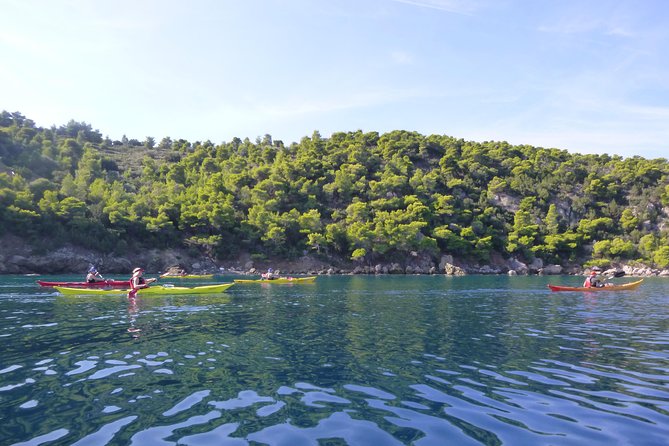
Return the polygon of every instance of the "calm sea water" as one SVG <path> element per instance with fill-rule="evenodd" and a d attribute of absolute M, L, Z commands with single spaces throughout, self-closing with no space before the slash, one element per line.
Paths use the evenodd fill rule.
<path fill-rule="evenodd" d="M 442 277 L 367 276 L 321 277 L 312 285 L 236 285 L 220 296 L 139 297 L 133 303 L 122 297 L 66 298 L 34 284 L 38 277 L 0 276 L 0 444 L 5 445 L 339 445 L 667 445 L 669 441 L 669 279 L 648 279 L 636 292 L 550 293 L 546 283 L 581 284 L 578 277 L 514 277 L 496 276 Z"/>

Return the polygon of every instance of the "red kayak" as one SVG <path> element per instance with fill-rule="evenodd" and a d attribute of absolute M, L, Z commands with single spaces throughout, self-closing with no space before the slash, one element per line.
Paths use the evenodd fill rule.
<path fill-rule="evenodd" d="M 601 287 L 575 287 L 567 286 L 547 285 L 552 291 L 579 291 L 590 292 L 609 291 L 632 290 L 637 288 L 643 281 L 643 279 L 637 281 L 629 283 L 617 285 L 612 285 Z"/>
<path fill-rule="evenodd" d="M 91 288 L 129 288 L 130 284 L 130 280 L 113 280 L 109 279 L 107 280 L 92 282 L 68 282 L 46 281 L 38 280 L 37 282 L 40 286 L 47 287 L 61 286 L 66 287 Z"/>

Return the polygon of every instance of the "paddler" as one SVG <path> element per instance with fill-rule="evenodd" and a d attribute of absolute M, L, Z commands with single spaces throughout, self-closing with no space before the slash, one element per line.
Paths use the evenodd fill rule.
<path fill-rule="evenodd" d="M 589 275 L 585 280 L 583 284 L 583 287 L 587 288 L 596 287 L 603 287 L 604 285 L 603 281 L 598 276 L 599 268 L 595 267 L 591 271 Z"/>
<path fill-rule="evenodd" d="M 149 284 L 154 282 L 158 279 L 153 278 L 149 279 L 144 279 L 143 275 L 144 269 L 138 267 L 133 270 L 132 276 L 130 280 L 130 285 L 131 289 L 128 294 L 128 298 L 133 298 L 136 294 L 139 289 L 146 288 L 150 285 Z"/>
<path fill-rule="evenodd" d="M 266 273 L 261 274 L 261 278 L 264 280 L 273 280 L 278 278 L 274 273 L 273 269 L 271 268 L 269 268 Z"/>
<path fill-rule="evenodd" d="M 105 280 L 102 276 L 96 269 L 94 266 L 91 266 L 86 277 L 86 282 L 89 283 L 94 283 L 99 281 L 103 281 Z"/>

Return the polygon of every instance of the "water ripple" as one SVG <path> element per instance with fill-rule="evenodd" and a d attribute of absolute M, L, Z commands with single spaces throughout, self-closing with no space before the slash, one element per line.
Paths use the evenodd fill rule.
<path fill-rule="evenodd" d="M 8 444 L 143 445 L 315 445 L 319 444 L 380 445 L 469 445 L 530 444 L 534 445 L 615 444 L 664 445 L 669 437 L 669 411 L 668 294 L 649 287 L 648 295 L 589 299 L 574 295 L 545 296 L 545 285 L 524 288 L 544 278 L 502 279 L 511 288 L 484 286 L 488 278 L 455 280 L 436 277 L 408 278 L 332 278 L 336 286 L 243 288 L 225 299 L 181 298 L 58 301 L 53 298 L 0 299 L 0 336 L 12 336 L 0 352 L 0 406 L 3 416 L 0 435 Z"/>

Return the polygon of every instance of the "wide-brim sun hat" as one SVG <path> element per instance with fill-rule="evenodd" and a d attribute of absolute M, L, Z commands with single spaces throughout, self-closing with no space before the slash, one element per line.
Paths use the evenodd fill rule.
<path fill-rule="evenodd" d="M 138 267 L 133 270 L 133 275 L 137 274 L 144 271 L 144 269 Z"/>

